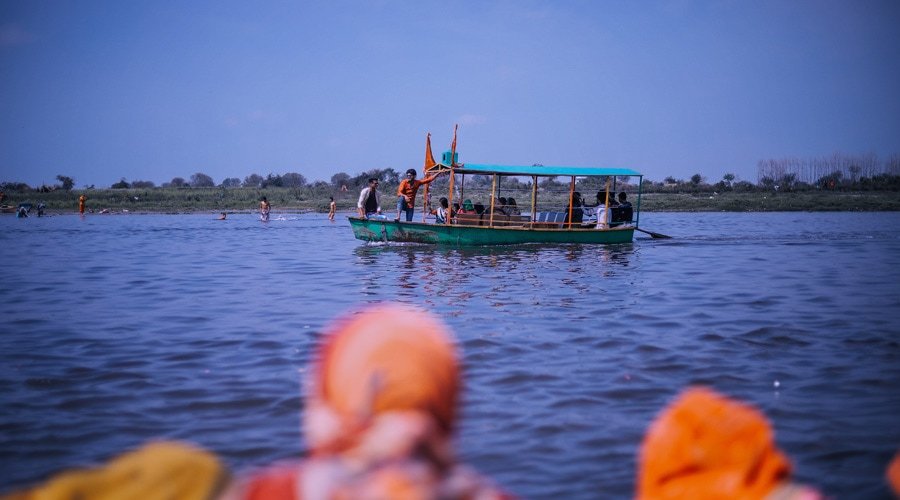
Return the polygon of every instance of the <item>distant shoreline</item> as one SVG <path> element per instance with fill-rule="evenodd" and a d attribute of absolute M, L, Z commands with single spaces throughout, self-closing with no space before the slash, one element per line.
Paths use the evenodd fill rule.
<path fill-rule="evenodd" d="M 178 190 L 121 190 L 90 190 L 56 191 L 48 193 L 8 193 L 3 203 L 12 206 L 25 202 L 35 204 L 42 202 L 46 205 L 45 213 L 49 215 L 77 213 L 77 197 L 82 194 L 87 195 L 87 211 L 96 214 L 106 208 L 111 214 L 204 213 L 256 213 L 259 198 L 266 195 L 276 213 L 323 213 L 328 211 L 329 196 L 334 196 L 339 212 L 355 211 L 357 194 L 348 192 L 322 195 L 318 193 L 302 193 L 288 189 L 244 190 L 200 189 Z M 900 191 L 828 191 L 770 192 L 683 193 L 646 193 L 642 195 L 640 210 L 647 212 L 774 212 L 797 211 L 900 211 Z M 389 212 L 394 208 L 387 193 L 382 193 L 383 210 Z M 417 211 L 421 210 L 421 194 Z M 637 201 L 633 193 L 631 201 Z"/>

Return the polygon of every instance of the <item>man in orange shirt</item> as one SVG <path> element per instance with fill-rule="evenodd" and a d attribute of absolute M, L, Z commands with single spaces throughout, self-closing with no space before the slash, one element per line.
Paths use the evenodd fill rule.
<path fill-rule="evenodd" d="M 421 180 L 416 180 L 417 173 L 415 169 L 407 169 L 406 174 L 407 178 L 401 181 L 398 187 L 397 193 L 398 197 L 396 222 L 400 220 L 400 214 L 405 211 L 407 223 L 413 220 L 415 200 L 417 191 L 422 185 L 428 184 L 435 180 L 439 174 L 434 175 Z"/>

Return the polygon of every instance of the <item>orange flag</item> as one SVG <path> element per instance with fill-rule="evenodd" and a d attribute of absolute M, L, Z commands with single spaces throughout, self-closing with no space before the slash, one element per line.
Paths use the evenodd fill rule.
<path fill-rule="evenodd" d="M 430 138 L 430 134 L 428 132 L 426 142 L 426 148 L 424 166 L 424 171 L 427 172 L 433 168 L 436 164 L 436 163 L 433 157 Z"/>
<path fill-rule="evenodd" d="M 457 141 L 457 131 L 458 125 L 457 123 L 454 127 L 454 134 L 451 146 L 451 154 L 450 158 L 451 162 L 451 166 L 456 164 L 455 163 L 455 153 Z"/>

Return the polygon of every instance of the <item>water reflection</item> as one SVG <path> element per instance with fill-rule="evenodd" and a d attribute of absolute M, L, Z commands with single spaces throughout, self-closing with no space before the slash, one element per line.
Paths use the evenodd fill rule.
<path fill-rule="evenodd" d="M 452 305 L 455 313 L 473 301 L 488 305 L 496 310 L 525 305 L 532 306 L 554 305 L 566 308 L 575 307 L 580 300 L 572 297 L 606 293 L 609 288 L 596 280 L 616 278 L 637 259 L 635 245 L 534 245 L 471 247 L 447 247 L 411 244 L 361 244 L 353 250 L 363 278 L 362 294 L 376 296 L 387 290 L 397 298 L 422 299 L 428 304 L 437 307 Z"/>

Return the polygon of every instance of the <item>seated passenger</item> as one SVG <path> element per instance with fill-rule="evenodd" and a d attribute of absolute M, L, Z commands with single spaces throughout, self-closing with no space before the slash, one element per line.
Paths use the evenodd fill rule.
<path fill-rule="evenodd" d="M 447 197 L 441 197 L 439 201 L 439 206 L 435 209 L 431 210 L 431 214 L 435 215 L 436 219 L 435 224 L 445 224 L 447 220 L 447 215 L 449 208 L 449 203 Z"/>
<path fill-rule="evenodd" d="M 621 212 L 620 220 L 616 222 L 627 223 L 631 223 L 633 219 L 633 207 L 631 203 L 627 200 L 627 194 L 624 192 L 620 192 L 618 195 L 618 206 Z"/>
<path fill-rule="evenodd" d="M 583 208 L 583 200 L 581 194 L 575 191 L 572 195 L 571 216 L 573 225 L 580 224 L 583 220 L 583 216 L 584 212 Z M 569 225 L 569 219 L 570 211 L 567 207 L 566 212 L 565 224 Z"/>
<path fill-rule="evenodd" d="M 607 199 L 607 192 L 601 190 L 596 194 L 597 202 L 596 208 L 597 222 L 596 229 L 606 229 L 611 227 L 612 213 L 612 209 L 616 206 L 615 199 L 615 193 L 611 192 L 609 194 L 609 207 L 606 203 Z"/>
<path fill-rule="evenodd" d="M 507 206 L 506 210 L 507 214 L 513 216 L 517 216 L 521 215 L 521 211 L 520 211 L 514 198 L 510 197 L 507 200 Z"/>
<path fill-rule="evenodd" d="M 507 199 L 504 197 L 499 197 L 494 207 L 494 212 L 499 213 L 504 215 L 508 215 L 507 210 Z"/>
<path fill-rule="evenodd" d="M 612 209 L 612 214 L 610 220 L 610 227 L 614 227 L 629 223 L 634 216 L 634 211 L 631 206 L 631 202 L 628 201 L 628 194 L 627 196 L 624 191 L 619 194 L 619 201 Z"/>
<path fill-rule="evenodd" d="M 470 199 L 465 199 L 461 208 L 457 213 L 466 214 L 472 214 L 476 213 L 473 203 Z"/>

